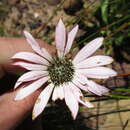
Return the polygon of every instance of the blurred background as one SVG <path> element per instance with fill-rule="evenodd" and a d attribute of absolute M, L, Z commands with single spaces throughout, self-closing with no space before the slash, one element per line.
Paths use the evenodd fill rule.
<path fill-rule="evenodd" d="M 130 130 L 130 122 L 129 124 L 130 116 L 130 0 L 0 0 L 0 37 L 23 37 L 23 30 L 27 30 L 32 33 L 34 37 L 42 40 L 49 44 L 54 44 L 55 27 L 61 17 L 69 31 L 74 25 L 79 24 L 79 31 L 75 41 L 74 47 L 76 51 L 81 48 L 94 38 L 101 36 L 105 37 L 104 43 L 101 49 L 96 52 L 98 54 L 103 54 L 112 56 L 116 61 L 110 66 L 118 72 L 119 76 L 102 81 L 96 81 L 102 83 L 111 90 L 110 94 L 102 97 L 98 97 L 92 94 L 84 93 L 87 99 L 89 99 L 96 107 L 92 109 L 88 109 L 80 105 L 80 111 L 75 121 L 73 121 L 70 112 L 64 103 L 58 101 L 55 103 L 50 102 L 43 113 L 40 118 L 35 121 L 31 122 L 31 115 L 15 130 L 27 130 L 25 129 L 37 130 L 36 127 L 38 125 L 41 127 L 41 130 L 103 130 Z M 13 88 L 15 82 L 18 77 L 17 75 L 7 74 L 0 82 L 0 84 L 6 84 L 7 88 L 0 88 L 0 92 L 1 94 L 12 88 Z M 7 85 L 7 80 L 9 81 Z M 40 123 L 38 123 L 40 119 Z"/>

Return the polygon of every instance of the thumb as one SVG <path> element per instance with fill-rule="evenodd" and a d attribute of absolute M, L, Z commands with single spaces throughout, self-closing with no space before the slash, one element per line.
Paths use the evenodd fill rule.
<path fill-rule="evenodd" d="M 15 98 L 16 91 L 10 92 L 5 94 L 1 96 L 0 97 L 0 115 L 4 115 L 5 116 L 0 116 L 0 130 L 9 130 L 13 128 L 13 129 L 17 126 L 18 126 L 20 122 L 26 118 L 29 113 L 30 115 L 30 112 L 35 102 L 35 101 L 41 90 L 38 90 L 34 92 L 34 93 L 22 100 L 16 101 L 14 101 L 14 96 Z"/>
<path fill-rule="evenodd" d="M 7 38 L 1 37 L 0 40 L 0 58 L 1 56 L 0 60 L 0 64 L 7 64 L 11 62 L 10 58 L 16 53 L 19 52 L 24 51 L 28 51 L 33 52 L 32 48 L 31 47 L 27 42 L 25 38 Z M 56 51 L 54 49 L 54 47 L 53 47 L 48 44 L 47 44 L 44 42 L 40 40 L 37 40 L 37 41 L 41 47 L 42 47 L 48 50 L 48 52 L 52 53 L 52 52 Z"/>
<path fill-rule="evenodd" d="M 21 71 L 21 69 L 15 67 L 10 65 L 11 61 L 11 57 L 16 53 L 18 52 L 25 51 L 33 52 L 32 48 L 31 47 L 27 42 L 25 38 L 10 38 L 0 37 L 0 79 L 4 74 L 4 72 L 5 71 L 12 72 Z M 55 50 L 53 46 L 51 46 L 40 40 L 37 40 L 37 41 L 41 47 L 42 47 L 48 50 L 48 52 L 52 53 L 56 51 Z M 4 68 L 4 70 L 3 72 L 3 69 L 1 68 Z"/>

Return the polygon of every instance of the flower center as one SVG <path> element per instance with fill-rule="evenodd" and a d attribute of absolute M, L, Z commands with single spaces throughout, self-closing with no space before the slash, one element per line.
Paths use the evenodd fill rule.
<path fill-rule="evenodd" d="M 74 73 L 74 67 L 71 61 L 66 57 L 62 57 L 61 59 L 57 57 L 55 58 L 53 59 L 55 60 L 53 60 L 48 68 L 49 75 L 52 83 L 56 86 L 62 85 L 64 83 L 72 81 Z"/>

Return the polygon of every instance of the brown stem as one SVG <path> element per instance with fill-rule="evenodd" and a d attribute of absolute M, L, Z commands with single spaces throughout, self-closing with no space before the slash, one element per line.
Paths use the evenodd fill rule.
<path fill-rule="evenodd" d="M 115 76 L 116 77 L 122 77 L 129 76 L 130 75 L 130 71 L 129 73 L 120 73 Z"/>

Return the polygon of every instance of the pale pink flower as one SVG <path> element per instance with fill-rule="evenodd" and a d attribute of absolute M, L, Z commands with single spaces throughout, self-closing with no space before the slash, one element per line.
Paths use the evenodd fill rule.
<path fill-rule="evenodd" d="M 47 83 L 48 84 L 43 90 L 39 96 L 37 100 L 33 109 L 33 119 L 37 117 L 44 109 L 48 102 L 52 94 L 52 100 L 54 101 L 58 99 L 63 100 L 64 98 L 68 107 L 72 113 L 73 119 L 75 119 L 77 115 L 79 107 L 78 103 L 80 103 L 89 108 L 92 108 L 93 106 L 89 101 L 83 100 L 83 95 L 81 91 L 82 90 L 93 93 L 100 96 L 108 92 L 108 89 L 98 84 L 93 81 L 87 79 L 90 78 L 105 79 L 116 75 L 115 71 L 109 68 L 102 66 L 112 63 L 113 59 L 108 56 L 99 55 L 90 57 L 98 48 L 102 45 L 103 39 L 102 37 L 97 38 L 89 43 L 78 52 L 76 56 L 72 59 L 68 58 L 67 55 L 70 51 L 72 44 L 78 30 L 78 25 L 74 27 L 71 31 L 67 33 L 64 25 L 61 19 L 56 27 L 56 37 L 55 35 L 57 53 L 55 55 L 51 55 L 46 49 L 40 47 L 36 41 L 28 31 L 24 31 L 25 36 L 27 41 L 34 51 L 36 53 L 26 52 L 20 52 L 15 54 L 12 58 L 17 60 L 14 64 L 22 67 L 30 71 L 22 75 L 16 82 L 15 87 L 16 88 L 23 84 L 23 87 L 18 91 L 16 95 L 15 100 L 19 100 L 24 98 L 40 88 L 43 84 Z"/>

